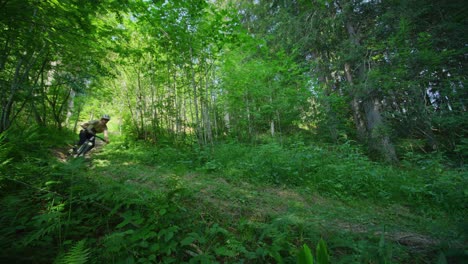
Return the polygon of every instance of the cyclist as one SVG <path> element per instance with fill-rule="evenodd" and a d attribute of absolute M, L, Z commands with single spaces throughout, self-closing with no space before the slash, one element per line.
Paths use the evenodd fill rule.
<path fill-rule="evenodd" d="M 73 151 L 76 152 L 77 148 L 83 144 L 86 140 L 91 138 L 93 139 L 92 140 L 92 145 L 90 149 L 88 150 L 91 150 L 95 145 L 95 138 L 92 138 L 94 136 L 95 134 L 100 133 L 104 133 L 104 139 L 107 144 L 108 142 L 109 144 L 107 123 L 108 123 L 110 119 L 110 115 L 104 114 L 101 118 L 100 120 L 92 120 L 87 122 L 80 125 L 83 128 L 80 132 L 79 137 L 79 141 L 76 147 L 73 148 Z"/>

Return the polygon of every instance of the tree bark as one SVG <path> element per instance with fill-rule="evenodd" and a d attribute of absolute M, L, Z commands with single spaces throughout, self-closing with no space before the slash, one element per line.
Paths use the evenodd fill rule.
<path fill-rule="evenodd" d="M 356 90 L 350 63 L 345 63 L 345 72 L 348 82 L 352 88 L 351 90 L 351 106 L 359 140 L 367 144 L 371 152 L 377 152 L 385 161 L 393 163 L 398 161 L 394 147 L 385 129 L 385 124 L 380 112 L 381 110 L 381 104 L 372 88 L 368 88 L 364 93 L 368 94 L 364 96 Z M 353 26 L 348 20 L 345 24 L 350 40 L 356 47 L 360 47 L 361 45 L 359 37 L 356 32 L 354 25 Z M 364 80 L 367 73 L 364 62 L 357 62 L 357 70 L 358 80 Z"/>
<path fill-rule="evenodd" d="M 367 124 L 367 128 L 369 135 L 369 148 L 379 153 L 387 162 L 394 163 L 398 161 L 395 149 L 390 139 L 385 130 L 385 125 L 382 119 L 381 112 L 381 101 L 374 97 L 372 97 L 364 101 L 364 108 L 366 116 Z"/>
<path fill-rule="evenodd" d="M 193 50 L 191 46 L 190 48 L 190 66 L 191 74 L 190 78 L 193 90 L 193 101 L 195 112 L 196 132 L 196 133 L 199 145 L 200 144 L 202 143 L 200 121 L 198 105 L 198 97 L 197 86 L 195 80 L 195 71 L 193 65 Z"/>

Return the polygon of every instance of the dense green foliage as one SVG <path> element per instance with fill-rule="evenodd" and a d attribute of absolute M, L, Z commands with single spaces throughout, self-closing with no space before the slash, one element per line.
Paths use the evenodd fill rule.
<path fill-rule="evenodd" d="M 466 263 L 468 180 L 466 169 L 468 151 L 466 106 L 467 15 L 464 1 L 392 1 L 309 0 L 153 1 L 127 0 L 89 1 L 85 0 L 0 0 L 0 227 L 0 263 L 404 263 Z M 66 154 L 80 122 L 94 119 L 103 114 L 110 114 L 111 144 L 98 147 L 89 157 L 72 159 Z"/>
<path fill-rule="evenodd" d="M 440 173 L 441 166 L 429 166 L 419 169 L 409 164 L 402 169 L 369 161 L 354 146 L 344 145 L 336 149 L 331 145 L 310 147 L 294 145 L 282 146 L 273 142 L 255 147 L 232 143 L 219 145 L 211 152 L 163 146 L 156 148 L 145 143 L 117 142 L 106 147 L 103 153 L 95 153 L 93 161 L 78 159 L 67 162 L 42 157 L 65 135 L 35 129 L 25 131 L 20 137 L 10 136 L 11 141 L 1 143 L 1 154 L 14 158 L 1 167 L 2 209 L 0 224 L 3 235 L 1 259 L 8 261 L 46 263 L 53 259 L 64 262 L 68 259 L 87 260 L 92 263 L 137 261 L 141 263 L 165 262 L 245 262 L 249 263 L 270 262 L 294 263 L 297 251 L 305 244 L 315 248 L 321 237 L 325 239 L 333 263 L 356 263 L 382 261 L 411 262 L 425 262 L 444 252 L 451 259 L 461 259 L 464 236 L 462 227 L 466 214 L 466 196 L 458 186 L 467 185 L 462 173 L 451 170 Z M 27 142 L 21 140 L 23 135 L 29 135 Z"/>

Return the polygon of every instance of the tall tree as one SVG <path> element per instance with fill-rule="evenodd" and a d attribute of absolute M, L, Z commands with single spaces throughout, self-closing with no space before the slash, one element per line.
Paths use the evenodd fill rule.
<path fill-rule="evenodd" d="M 107 42 L 115 30 L 109 25 L 105 25 L 101 20 L 110 12 L 118 10 L 125 10 L 126 1 L 100 2 L 67 0 L 63 1 L 23 1 L 1 1 L 0 22 L 2 34 L 0 34 L 0 132 L 4 131 L 13 125 L 17 118 L 29 119 L 33 112 L 34 118 L 41 126 L 50 121 L 60 128 L 64 120 L 66 109 L 65 105 L 72 89 L 78 90 L 83 89 L 95 73 L 102 72 L 102 61 L 106 56 L 103 43 Z"/>
<path fill-rule="evenodd" d="M 209 95 L 215 84 L 215 65 L 225 38 L 233 31 L 226 20 L 229 14 L 220 10 L 204 1 L 185 1 L 187 2 L 154 3 L 146 2 L 141 4 L 145 6 L 124 17 L 122 26 L 123 30 L 128 37 L 123 40 L 122 50 L 116 52 L 116 61 L 122 65 L 115 68 L 115 75 L 119 77 L 114 86 L 123 88 L 125 92 L 121 98 L 128 107 L 130 112 L 128 116 L 138 137 L 156 140 L 158 135 L 185 138 L 189 131 L 194 132 L 195 138 L 199 144 L 204 145 L 213 142 L 214 121 L 216 108 L 212 104 L 213 96 Z"/>
<path fill-rule="evenodd" d="M 411 137 L 418 134 L 425 135 L 429 142 L 434 142 L 434 113 L 440 110 L 432 111 L 425 104 L 429 99 L 437 103 L 428 104 L 434 108 L 445 105 L 448 110 L 448 102 L 458 101 L 459 110 L 464 111 L 465 99 L 457 100 L 450 99 L 451 92 L 440 97 L 441 91 L 456 91 L 457 95 L 467 98 L 460 88 L 464 87 L 464 78 L 460 71 L 464 69 L 465 59 L 462 55 L 466 51 L 464 34 L 466 22 L 462 15 L 464 9 L 461 1 L 362 1 L 332 0 L 324 1 L 240 1 L 244 24 L 254 34 L 267 40 L 270 47 L 282 47 L 299 62 L 308 63 L 311 67 L 311 82 L 316 95 L 324 95 L 313 101 L 325 108 L 327 122 L 321 122 L 330 126 L 333 132 L 343 121 L 335 118 L 344 114 L 337 111 L 335 98 L 340 97 L 348 102 L 349 109 L 355 124 L 357 138 L 368 147 L 369 151 L 390 162 L 395 162 L 397 158 L 394 143 L 395 136 Z M 411 125 L 415 130 L 399 130 L 410 120 L 418 120 Z M 454 113 L 453 108 L 444 113 Z M 457 129 L 462 135 L 467 131 Z M 444 85 L 450 89 L 439 89 Z M 398 115 L 398 120 L 391 118 Z"/>

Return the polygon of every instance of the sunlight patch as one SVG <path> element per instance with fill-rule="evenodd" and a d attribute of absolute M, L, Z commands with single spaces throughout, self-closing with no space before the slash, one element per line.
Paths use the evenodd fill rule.
<path fill-rule="evenodd" d="M 106 167 L 110 165 L 110 161 L 108 160 L 95 159 L 93 162 L 95 167 Z"/>

